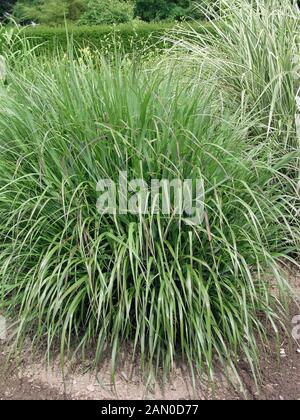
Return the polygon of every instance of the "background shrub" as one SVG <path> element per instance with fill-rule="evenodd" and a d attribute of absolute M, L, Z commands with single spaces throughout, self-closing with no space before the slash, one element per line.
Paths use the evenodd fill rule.
<path fill-rule="evenodd" d="M 129 22 L 133 17 L 133 3 L 129 1 L 115 0 L 90 0 L 88 3 L 87 10 L 81 17 L 78 24 L 89 25 L 112 24 L 117 24 Z"/>
<path fill-rule="evenodd" d="M 162 20 L 178 20 L 203 17 L 203 15 L 198 8 L 194 6 L 204 2 L 200 0 L 195 1 L 191 0 L 136 0 L 134 12 L 136 17 L 138 17 L 145 21 Z"/>
<path fill-rule="evenodd" d="M 171 46 L 171 42 L 167 41 L 169 32 L 174 28 L 175 23 L 153 23 L 137 22 L 139 23 L 121 24 L 117 26 L 104 25 L 98 26 L 68 26 L 68 29 L 61 27 L 47 27 L 41 26 L 33 27 L 29 26 L 21 31 L 22 37 L 27 39 L 32 47 L 40 46 L 39 48 L 40 54 L 57 52 L 58 49 L 63 51 L 67 50 L 71 38 L 74 42 L 74 45 L 77 50 L 89 47 L 106 53 L 115 51 L 116 46 L 120 50 L 126 53 L 141 52 L 145 50 L 149 53 L 158 49 L 164 49 Z M 209 23 L 201 27 L 197 25 L 194 30 L 200 35 L 200 34 L 214 29 Z M 14 48 L 21 48 L 18 45 Z"/>
<path fill-rule="evenodd" d="M 215 1 L 211 0 L 86 0 L 63 0 L 59 1 L 53 0 L 18 0 L 13 10 L 14 17 L 23 23 L 34 21 L 34 22 L 43 24 L 56 25 L 62 22 L 65 18 L 69 21 L 76 22 L 87 25 L 112 24 L 125 23 L 132 20 L 134 16 L 148 22 L 152 21 L 169 20 L 184 20 L 192 18 L 195 19 L 203 18 L 203 12 L 194 7 Z M 11 10 L 13 2 L 5 7 L 6 11 Z"/>
<path fill-rule="evenodd" d="M 86 9 L 86 0 L 62 0 L 58 1 L 56 0 L 19 0 L 14 7 L 13 12 L 14 17 L 21 23 L 34 22 L 51 25 L 55 25 L 63 23 L 65 19 L 72 21 L 77 21 Z"/>
<path fill-rule="evenodd" d="M 100 26 L 69 26 L 67 31 L 64 27 L 57 28 L 43 27 L 28 27 L 22 31 L 22 36 L 29 40 L 31 47 L 42 45 L 39 49 L 40 54 L 56 52 L 58 49 L 66 51 L 71 38 L 74 42 L 74 45 L 77 50 L 89 47 L 104 52 L 110 52 L 114 51 L 116 47 L 127 53 L 135 51 L 140 51 L 146 48 L 152 50 L 165 47 L 166 43 L 162 40 L 162 36 L 175 25 L 169 24 L 154 24 L 140 23 L 136 25 L 128 24 L 121 24 L 117 26 L 102 25 Z"/>
<path fill-rule="evenodd" d="M 6 13 L 10 13 L 12 11 L 13 7 L 16 2 L 16 0 L 1 0 L 0 5 L 0 20 L 1 20 L 6 17 L 5 16 Z"/>

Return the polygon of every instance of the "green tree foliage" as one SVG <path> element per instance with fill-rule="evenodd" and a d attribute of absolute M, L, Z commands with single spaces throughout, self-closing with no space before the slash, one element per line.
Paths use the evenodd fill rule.
<path fill-rule="evenodd" d="M 1 0 L 0 12 L 2 7 L 2 1 L 6 11 L 9 3 L 12 7 L 15 2 L 13 10 L 14 15 L 19 22 L 24 23 L 33 21 L 38 23 L 47 24 L 58 24 L 63 23 L 64 19 L 84 25 L 116 24 L 129 22 L 133 17 L 137 17 L 145 21 L 174 20 L 181 20 L 191 18 L 198 18 L 202 17 L 201 12 L 195 6 L 198 4 L 204 4 L 206 0 L 58 0 Z"/>
<path fill-rule="evenodd" d="M 86 10 L 86 4 L 85 0 L 59 0 L 61 1 L 53 0 L 19 0 L 14 8 L 14 15 L 20 22 L 33 21 L 46 24 L 53 24 L 62 23 L 65 18 L 72 21 L 76 21 Z"/>
<path fill-rule="evenodd" d="M 160 20 L 168 19 L 173 20 L 181 20 L 186 18 L 195 17 L 193 18 L 199 17 L 200 12 L 195 7 L 197 3 L 201 3 L 201 1 L 185 0 L 136 0 L 134 12 L 135 16 L 140 18 L 145 21 Z"/>
<path fill-rule="evenodd" d="M 1 0 L 0 3 L 0 19 L 2 19 L 4 17 L 5 13 L 10 13 L 12 11 L 13 7 L 16 2 L 16 0 Z"/>
<path fill-rule="evenodd" d="M 87 25 L 109 24 L 120 23 L 125 23 L 130 21 L 133 17 L 133 3 L 128 1 L 116 0 L 91 0 L 88 2 L 87 11 L 83 15 L 79 21 L 80 24 Z"/>

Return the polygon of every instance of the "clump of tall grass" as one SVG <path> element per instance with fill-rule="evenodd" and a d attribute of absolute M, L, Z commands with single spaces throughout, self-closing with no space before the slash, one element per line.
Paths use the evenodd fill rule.
<path fill-rule="evenodd" d="M 0 85 L 0 275 L 1 310 L 17 321 L 16 338 L 19 342 L 29 332 L 34 342 L 47 341 L 49 352 L 56 340 L 60 340 L 62 357 L 71 346 L 83 351 L 91 344 L 95 345 L 95 363 L 100 362 L 105 350 L 110 349 L 114 372 L 121 344 L 129 341 L 144 370 L 153 367 L 169 372 L 178 358 L 183 358 L 191 368 L 206 369 L 212 374 L 215 359 L 233 366 L 241 351 L 255 372 L 257 364 L 257 338 L 265 336 L 267 322 L 275 328 L 285 312 L 279 300 L 271 294 L 275 283 L 283 292 L 285 281 L 280 262 L 294 251 L 299 240 L 299 223 L 294 220 L 297 203 L 296 185 L 280 170 L 294 160 L 289 154 L 273 163 L 257 158 L 255 148 L 250 154 L 247 142 L 247 129 L 220 103 L 215 86 L 181 80 L 180 71 L 170 69 L 166 78 L 166 70 L 145 71 L 126 61 L 112 64 L 82 60 L 57 61 L 42 65 L 32 57 L 29 68 L 8 70 L 6 86 Z M 117 180 L 120 171 L 127 171 L 129 179 L 140 178 L 149 183 L 151 179 L 200 178 L 205 182 L 204 222 L 191 225 L 172 213 L 168 217 L 159 213 L 100 215 L 97 210 L 96 184 L 101 178 Z"/>
<path fill-rule="evenodd" d="M 257 140 L 259 134 L 265 143 L 266 138 L 275 139 L 281 150 L 291 147 L 299 148 L 300 143 L 296 134 L 295 117 L 297 111 L 295 99 L 296 92 L 299 88 L 299 73 L 300 41 L 299 36 L 300 14 L 297 2 L 289 0 L 217 0 L 212 6 L 208 5 L 204 12 L 215 30 L 205 32 L 205 24 L 199 23 L 203 30 L 200 35 L 192 26 L 188 31 L 183 28 L 178 28 L 175 35 L 176 45 L 180 44 L 190 53 L 187 57 L 190 66 L 193 62 L 199 65 L 208 67 L 220 84 L 220 88 L 230 99 L 234 107 L 240 107 L 244 116 L 250 117 L 254 120 L 253 137 Z"/>

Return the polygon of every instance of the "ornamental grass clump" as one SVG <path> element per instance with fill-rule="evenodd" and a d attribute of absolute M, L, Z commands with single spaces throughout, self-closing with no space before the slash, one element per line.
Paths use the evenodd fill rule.
<path fill-rule="evenodd" d="M 17 344 L 29 333 L 35 344 L 47 342 L 49 353 L 59 340 L 62 358 L 70 350 L 80 352 L 93 347 L 96 365 L 109 350 L 114 373 L 122 344 L 129 343 L 143 370 L 156 372 L 161 368 L 167 375 L 178 359 L 184 359 L 193 371 L 205 369 L 212 375 L 214 363 L 218 361 L 233 368 L 239 355 L 243 353 L 256 373 L 258 340 L 265 338 L 267 326 L 282 322 L 285 311 L 274 287 L 284 293 L 287 287 L 281 263 L 290 259 L 299 244 L 299 220 L 294 219 L 299 203 L 294 180 L 285 175 L 285 169 L 294 164 L 295 151 L 281 158 L 263 159 L 260 150 L 249 149 L 248 128 L 240 118 L 221 102 L 215 85 L 187 78 L 176 65 L 148 71 L 125 59 L 109 65 L 104 59 L 59 60 L 42 63 L 32 55 L 29 67 L 23 65 L 8 69 L 6 85 L 0 85 L 0 309 L 16 323 L 14 332 Z M 200 179 L 203 186 L 201 219 L 195 222 L 184 215 L 177 214 L 171 201 L 168 215 L 149 206 L 146 212 L 99 212 L 97 186 L 101 180 L 111 180 L 117 185 L 120 173 L 126 172 L 128 180 L 139 179 L 150 186 L 151 180 Z"/>

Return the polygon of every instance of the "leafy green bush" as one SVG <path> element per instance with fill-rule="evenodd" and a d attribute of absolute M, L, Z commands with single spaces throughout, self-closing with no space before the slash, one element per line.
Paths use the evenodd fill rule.
<path fill-rule="evenodd" d="M 65 19 L 72 21 L 77 21 L 81 15 L 86 11 L 86 4 L 85 0 L 63 0 L 59 1 L 55 0 L 19 0 L 14 7 L 13 12 L 14 17 L 21 23 L 29 22 L 33 21 L 37 23 L 52 25 L 55 25 L 63 23 Z"/>
<path fill-rule="evenodd" d="M 146 48 L 149 50 L 154 50 L 158 48 L 163 48 L 170 44 L 166 43 L 161 37 L 175 25 L 169 24 L 155 24 L 140 23 L 136 24 L 124 24 L 116 26 L 100 25 L 102 26 L 69 26 L 67 34 L 66 28 L 35 27 L 37 28 L 28 27 L 22 31 L 23 36 L 28 40 L 32 46 L 42 45 L 39 49 L 41 53 L 50 52 L 55 52 L 59 49 L 66 51 L 71 38 L 74 42 L 76 49 L 82 49 L 88 46 L 89 47 L 103 52 L 114 51 L 117 44 L 125 52 L 129 53 L 135 51 L 140 51 Z"/>
<path fill-rule="evenodd" d="M 87 25 L 115 24 L 126 23 L 133 19 L 133 3 L 129 1 L 115 0 L 90 0 L 88 3 L 87 10 L 81 17 L 78 24 Z"/>
<path fill-rule="evenodd" d="M 199 9 L 195 8 L 195 4 L 199 3 L 199 1 L 187 0 L 136 0 L 134 12 L 135 16 L 140 18 L 146 21 L 163 20 L 180 20 L 194 18 L 198 18 L 203 17 L 203 13 Z M 204 2 L 200 0 L 200 3 L 204 3 Z"/>
<path fill-rule="evenodd" d="M 27 27 L 21 30 L 21 37 L 25 38 L 32 47 L 38 47 L 39 54 L 56 54 L 58 50 L 66 52 L 71 41 L 77 51 L 88 47 L 92 49 L 107 53 L 115 52 L 116 48 L 121 51 L 126 53 L 139 52 L 155 53 L 159 50 L 168 48 L 173 44 L 167 39 L 171 37 L 171 32 L 175 25 L 174 23 L 155 23 L 133 22 L 128 24 L 112 25 L 86 26 L 68 25 L 68 28 L 62 27 L 51 27 L 47 26 Z M 211 24 L 207 23 L 201 27 L 198 25 L 189 26 L 190 29 L 192 26 L 199 36 L 203 33 L 205 34 L 209 31 L 215 30 Z M 21 46 L 16 44 L 15 49 L 20 50 Z"/>

